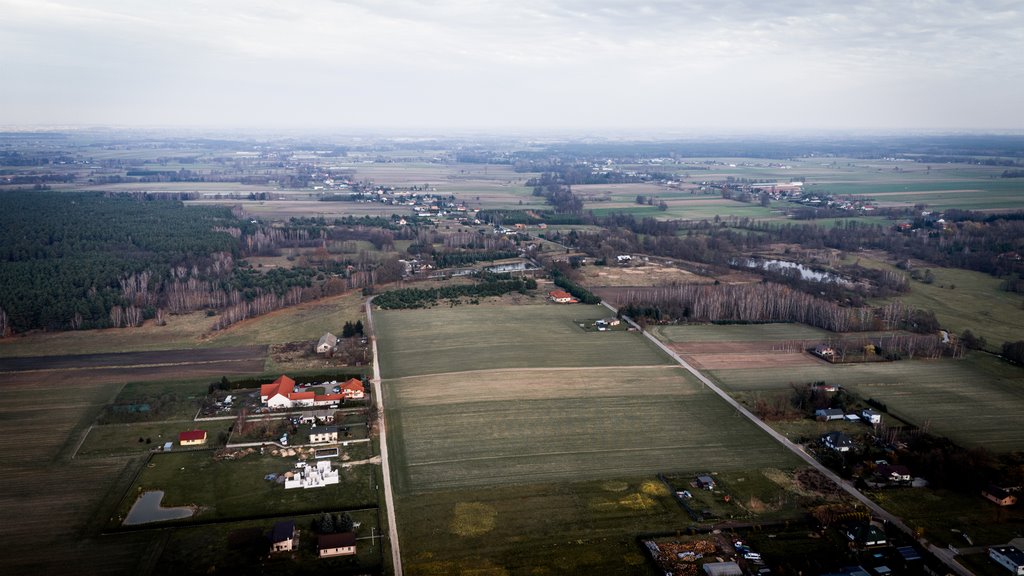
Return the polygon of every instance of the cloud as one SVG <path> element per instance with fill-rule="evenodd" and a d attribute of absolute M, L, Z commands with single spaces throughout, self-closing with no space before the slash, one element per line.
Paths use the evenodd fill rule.
<path fill-rule="evenodd" d="M 168 122 L 252 124 L 429 126 L 537 125 L 685 127 L 711 119 L 724 127 L 763 126 L 769 121 L 831 127 L 895 125 L 928 127 L 1021 125 L 1013 103 L 1024 97 L 1024 12 L 1018 2 L 933 0 L 841 2 L 803 1 L 547 0 L 387 0 L 308 0 L 282 3 L 268 0 L 66 1 L 0 0 L 0 67 L 17 86 L 0 94 L 0 123 L 36 122 L 141 123 L 156 116 Z"/>

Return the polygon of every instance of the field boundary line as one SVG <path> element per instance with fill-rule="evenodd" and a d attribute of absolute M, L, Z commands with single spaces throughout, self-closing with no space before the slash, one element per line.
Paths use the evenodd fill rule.
<path fill-rule="evenodd" d="M 643 369 L 661 369 L 678 370 L 679 366 L 671 364 L 653 364 L 649 365 L 611 366 L 555 367 L 522 367 L 496 368 L 421 374 L 398 377 L 388 379 L 392 382 L 410 379 L 480 373 L 509 372 L 533 372 L 556 371 L 576 371 L 597 370 L 604 371 L 618 369 L 624 370 Z"/>
<path fill-rule="evenodd" d="M 901 518 L 891 513 L 862 493 L 851 484 L 845 482 L 836 474 L 798 446 L 757 417 L 707 377 L 649 332 L 641 327 L 629 317 L 623 316 L 623 320 L 640 331 L 643 335 L 671 357 L 736 410 L 805 462 L 827 477 L 840 488 L 870 509 L 875 515 L 892 524 L 922 544 L 955 573 L 961 576 L 973 576 L 973 573 L 965 568 L 955 560 L 954 554 L 918 538 L 910 527 L 905 524 Z M 618 310 L 603 300 L 602 305 L 617 314 Z"/>
<path fill-rule="evenodd" d="M 403 571 L 394 502 L 386 434 L 386 420 L 383 399 L 377 339 L 372 316 L 372 306 L 373 296 L 365 302 L 365 308 L 370 336 L 373 358 L 373 375 L 372 382 L 374 399 L 377 404 L 379 425 L 382 473 L 384 484 L 384 491 L 394 575 L 403 576 Z"/>

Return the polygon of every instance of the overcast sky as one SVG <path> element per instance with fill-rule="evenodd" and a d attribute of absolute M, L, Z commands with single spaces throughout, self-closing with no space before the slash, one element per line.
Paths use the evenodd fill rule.
<path fill-rule="evenodd" d="M 0 0 L 0 125 L 92 125 L 351 130 L 571 130 L 598 133 L 603 130 L 758 132 L 768 130 L 1024 130 L 1024 2 L 1016 1 L 692 0 Z"/>

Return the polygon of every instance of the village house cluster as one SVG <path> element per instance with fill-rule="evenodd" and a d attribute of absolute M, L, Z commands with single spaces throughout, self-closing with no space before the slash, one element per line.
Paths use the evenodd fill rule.
<path fill-rule="evenodd" d="M 261 386 L 260 393 L 261 402 L 269 409 L 286 409 L 325 406 L 334 407 L 344 400 L 353 400 L 362 399 L 365 394 L 365 387 L 359 379 L 353 378 L 340 384 L 333 382 L 328 383 L 332 387 L 332 393 L 322 394 L 304 390 L 308 385 L 298 386 L 295 381 L 286 375 L 282 375 L 272 383 Z"/>

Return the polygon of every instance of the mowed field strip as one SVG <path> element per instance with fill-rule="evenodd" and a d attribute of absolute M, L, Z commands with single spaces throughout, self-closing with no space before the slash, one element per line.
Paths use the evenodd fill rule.
<path fill-rule="evenodd" d="M 783 339 L 808 337 L 817 332 L 825 339 L 833 334 L 804 326 L 789 324 L 732 326 L 702 325 L 656 328 L 657 335 L 685 354 L 688 349 L 697 360 L 710 368 L 706 373 L 732 394 L 788 390 L 793 385 L 821 381 L 841 385 L 863 398 L 873 398 L 886 404 L 891 412 L 919 426 L 928 426 L 932 432 L 947 436 L 960 443 L 1000 452 L 1024 449 L 1024 423 L 1007 415 L 1024 411 L 1024 391 L 1020 369 L 975 351 L 965 360 L 911 360 L 834 365 L 803 354 L 768 349 L 764 344 L 767 334 Z M 738 354 L 739 360 L 729 365 L 730 351 L 741 350 L 748 345 L 752 352 Z M 750 355 L 762 356 L 759 367 L 751 367 L 748 363 Z M 718 354 L 709 353 L 709 346 L 700 342 L 718 342 Z"/>
<path fill-rule="evenodd" d="M 389 431 L 393 436 L 396 485 L 400 493 L 537 482 L 570 482 L 649 475 L 660 471 L 742 469 L 796 464 L 790 455 L 634 332 L 584 332 L 577 323 L 602 317 L 607 309 L 589 306 L 523 305 L 467 307 L 383 312 L 374 315 L 385 348 L 382 352 Z"/>

